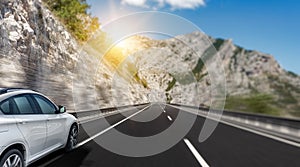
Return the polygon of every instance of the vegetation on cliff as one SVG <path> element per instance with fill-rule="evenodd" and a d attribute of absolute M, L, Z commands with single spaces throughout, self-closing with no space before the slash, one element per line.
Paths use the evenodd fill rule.
<path fill-rule="evenodd" d="M 44 1 L 52 12 L 58 17 L 59 17 L 68 29 L 78 41 L 84 42 L 88 40 L 95 31 L 99 29 L 100 25 L 97 17 L 93 17 L 88 13 L 88 9 L 91 7 L 87 4 L 86 0 L 44 0 Z"/>

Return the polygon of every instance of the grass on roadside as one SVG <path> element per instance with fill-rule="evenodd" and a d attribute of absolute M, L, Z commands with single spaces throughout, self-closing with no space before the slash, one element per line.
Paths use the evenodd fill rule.
<path fill-rule="evenodd" d="M 227 97 L 226 102 L 225 109 L 236 111 L 240 111 L 247 112 L 262 114 L 278 116 L 280 113 L 278 109 L 272 105 L 274 99 L 271 95 L 265 94 L 250 94 L 252 95 L 242 96 L 231 96 Z"/>

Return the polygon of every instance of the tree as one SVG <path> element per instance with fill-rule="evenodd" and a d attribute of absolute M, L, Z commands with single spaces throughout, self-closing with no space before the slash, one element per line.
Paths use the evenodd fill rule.
<path fill-rule="evenodd" d="M 87 12 L 90 7 L 87 3 L 86 0 L 44 0 L 44 1 L 48 6 L 51 11 L 57 16 L 58 16 L 68 29 L 75 38 L 80 41 L 83 42 L 87 41 L 96 30 L 99 29 L 100 25 L 97 17 L 93 17 Z"/>

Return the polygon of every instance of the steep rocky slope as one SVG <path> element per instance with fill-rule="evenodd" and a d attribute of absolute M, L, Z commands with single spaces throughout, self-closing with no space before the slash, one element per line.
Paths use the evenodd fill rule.
<path fill-rule="evenodd" d="M 0 83 L 0 87 L 25 87 L 39 91 L 47 95 L 59 104 L 65 105 L 72 110 L 85 110 L 115 106 L 112 102 L 113 97 L 111 87 L 113 73 L 102 64 L 93 56 L 88 55 L 58 20 L 45 6 L 41 0 L 1 0 L 0 5 L 0 74 L 1 78 Z M 118 105 L 121 105 L 144 102 L 145 97 L 137 93 L 133 95 L 130 93 L 125 96 L 118 97 Z M 133 85 L 124 85 L 129 89 L 135 89 Z"/>
<path fill-rule="evenodd" d="M 281 67 L 272 55 L 267 54 L 252 50 L 247 50 L 234 44 L 232 40 L 214 39 L 200 32 L 195 32 L 190 34 L 178 36 L 172 39 L 160 40 L 153 40 L 142 37 L 135 37 L 127 40 L 135 40 L 141 46 L 139 50 L 130 55 L 136 59 L 136 63 L 139 69 L 139 75 L 146 79 L 151 89 L 158 89 L 159 92 L 164 92 L 165 96 L 165 100 L 176 103 L 190 104 L 192 95 L 203 105 L 210 106 L 212 98 L 211 77 L 205 68 L 199 69 L 204 62 L 205 65 L 211 65 L 205 63 L 205 57 L 214 56 L 219 56 L 223 62 L 219 67 L 224 66 L 226 81 L 227 108 L 235 110 L 240 110 L 292 117 L 299 116 L 300 100 L 300 77 L 291 72 L 288 72 Z M 194 78 L 187 79 L 184 74 L 175 73 L 176 71 L 190 71 Z M 215 49 L 211 49 L 213 44 Z M 196 90 L 197 95 L 194 94 Z"/>
<path fill-rule="evenodd" d="M 290 116 L 299 116 L 300 100 L 300 77 L 294 73 L 284 70 L 277 62 L 272 55 L 267 54 L 251 50 L 247 50 L 239 46 L 234 45 L 231 40 L 223 40 L 219 39 L 215 40 L 215 44 L 218 49 L 218 53 L 222 58 L 224 63 L 223 64 L 226 70 L 227 88 L 229 97 L 241 97 L 241 95 L 258 94 L 267 94 L 273 99 L 268 102 L 280 111 L 278 111 L 281 115 Z"/>
<path fill-rule="evenodd" d="M 0 45 L 0 72 L 1 80 L 0 85 L 3 87 L 28 87 L 42 92 L 47 94 L 61 104 L 72 106 L 72 104 L 68 99 L 71 94 L 72 80 L 71 76 L 72 70 L 76 64 L 78 57 L 76 50 L 77 45 L 70 35 L 51 13 L 42 5 L 40 1 L 24 0 L 4 0 L 0 2 L 1 13 L 0 14 L 0 34 L 1 38 Z"/>

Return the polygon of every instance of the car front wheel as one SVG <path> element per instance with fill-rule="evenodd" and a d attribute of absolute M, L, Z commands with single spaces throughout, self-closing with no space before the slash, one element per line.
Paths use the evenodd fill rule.
<path fill-rule="evenodd" d="M 68 152 L 74 149 L 77 144 L 78 129 L 77 125 L 73 124 L 70 129 L 70 130 L 67 143 L 65 149 Z"/>
<path fill-rule="evenodd" d="M 5 153 L 0 162 L 0 167 L 24 167 L 24 158 L 20 151 L 16 149 L 13 149 L 11 150 L 6 153 Z"/>

